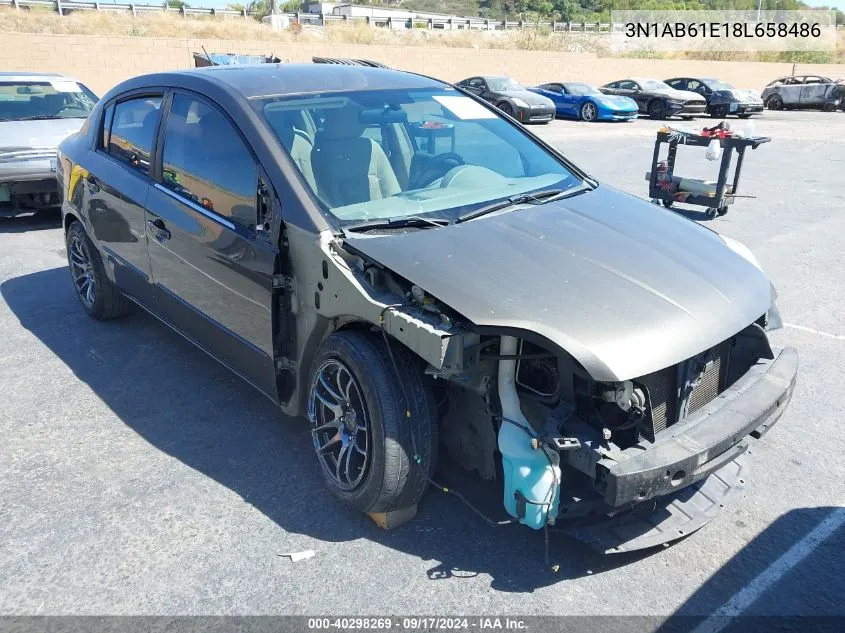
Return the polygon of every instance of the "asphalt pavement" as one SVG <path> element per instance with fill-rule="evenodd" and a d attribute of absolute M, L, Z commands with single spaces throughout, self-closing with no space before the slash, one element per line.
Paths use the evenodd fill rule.
<path fill-rule="evenodd" d="M 452 498 L 429 490 L 414 521 L 390 533 L 336 503 L 321 483 L 305 422 L 284 418 L 270 402 L 145 313 L 103 324 L 87 318 L 74 296 L 67 271 L 62 232 L 55 216 L 0 222 L 0 614 L 358 614 L 707 615 L 733 603 L 744 613 L 788 615 L 845 615 L 845 531 L 840 520 L 824 538 L 811 538 L 818 525 L 841 516 L 845 505 L 845 390 L 842 385 L 845 347 L 845 113 L 768 112 L 753 125 L 774 140 L 747 155 L 741 187 L 745 194 L 723 218 L 708 221 L 698 210 L 681 213 L 749 246 L 776 284 L 785 327 L 772 335 L 775 344 L 797 346 L 802 363 L 793 402 L 782 419 L 752 450 L 751 471 L 744 488 L 708 526 L 669 547 L 629 554 L 603 555 L 562 534 L 552 534 L 551 551 L 558 573 L 543 566 L 543 534 L 518 526 L 491 528 Z M 616 125 L 559 121 L 532 129 L 601 181 L 643 198 L 657 123 L 645 120 Z M 478 486 L 455 471 L 446 471 L 447 483 L 470 492 L 489 513 L 501 513 L 498 488 Z M 681 159 L 693 176 L 715 168 L 691 148 Z M 310 549 L 316 556 L 295 563 L 280 554 Z M 699 128 L 710 120 L 676 123 Z"/>

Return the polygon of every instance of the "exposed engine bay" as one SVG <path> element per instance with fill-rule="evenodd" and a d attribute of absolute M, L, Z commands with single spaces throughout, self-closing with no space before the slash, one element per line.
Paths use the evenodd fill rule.
<path fill-rule="evenodd" d="M 408 280 L 353 253 L 346 253 L 370 292 L 389 305 L 388 310 L 426 321 L 450 333 L 450 346 L 460 341 L 460 349 L 447 353 L 441 367 L 430 365 L 426 370 L 439 394 L 440 442 L 456 463 L 488 480 L 501 480 L 503 504 L 509 515 L 531 528 L 540 529 L 561 519 L 616 515 L 693 484 L 701 486 L 711 473 L 730 464 L 744 452 L 743 437 L 758 427 L 756 421 L 749 430 L 735 434 L 714 448 L 664 460 L 668 443 L 677 440 L 677 434 L 708 414 L 728 390 L 752 375 L 755 367 L 763 373 L 776 357 L 766 335 L 769 315 L 764 315 L 728 339 L 677 364 L 649 374 L 620 381 L 596 381 L 576 359 L 530 332 L 496 332 L 479 328 Z M 642 467 L 642 456 L 657 454 L 656 468 Z M 635 467 L 631 473 L 623 470 L 627 463 Z"/>

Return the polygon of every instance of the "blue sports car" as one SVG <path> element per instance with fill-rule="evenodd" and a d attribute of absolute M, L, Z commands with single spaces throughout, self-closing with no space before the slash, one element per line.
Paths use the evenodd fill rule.
<path fill-rule="evenodd" d="M 529 90 L 547 97 L 554 102 L 557 116 L 578 118 L 585 121 L 610 120 L 630 120 L 637 117 L 638 109 L 637 103 L 630 98 L 621 96 L 605 95 L 596 88 L 587 84 L 578 82 L 560 82 L 544 84 Z"/>

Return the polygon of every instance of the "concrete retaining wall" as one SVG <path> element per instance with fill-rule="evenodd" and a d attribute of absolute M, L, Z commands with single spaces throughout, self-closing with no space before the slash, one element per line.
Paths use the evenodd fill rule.
<path fill-rule="evenodd" d="M 273 41 L 198 40 L 194 39 L 17 34 L 0 33 L 0 70 L 54 71 L 73 76 L 101 95 L 121 81 L 139 74 L 193 67 L 193 51 L 201 52 L 203 45 L 209 52 L 275 55 L 294 62 L 310 62 L 313 55 L 374 59 L 395 68 L 419 72 L 453 82 L 477 74 L 497 74 L 510 75 L 529 85 L 555 80 L 582 80 L 597 85 L 628 76 L 647 76 L 662 79 L 682 75 L 715 76 L 741 87 L 761 90 L 771 79 L 792 73 L 792 63 L 731 62 L 602 58 L 586 53 L 432 47 L 346 45 L 328 44 L 284 44 Z M 845 64 L 833 65 L 799 65 L 796 71 L 845 78 Z"/>

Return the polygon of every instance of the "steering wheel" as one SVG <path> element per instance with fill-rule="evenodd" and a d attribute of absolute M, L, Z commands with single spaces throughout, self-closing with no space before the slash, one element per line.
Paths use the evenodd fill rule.
<path fill-rule="evenodd" d="M 454 168 L 465 164 L 463 157 L 454 152 L 446 152 L 434 156 L 425 163 L 424 168 L 414 175 L 413 181 L 409 186 L 410 189 L 418 189 L 423 188 L 431 184 L 439 178 L 441 178 Z"/>

